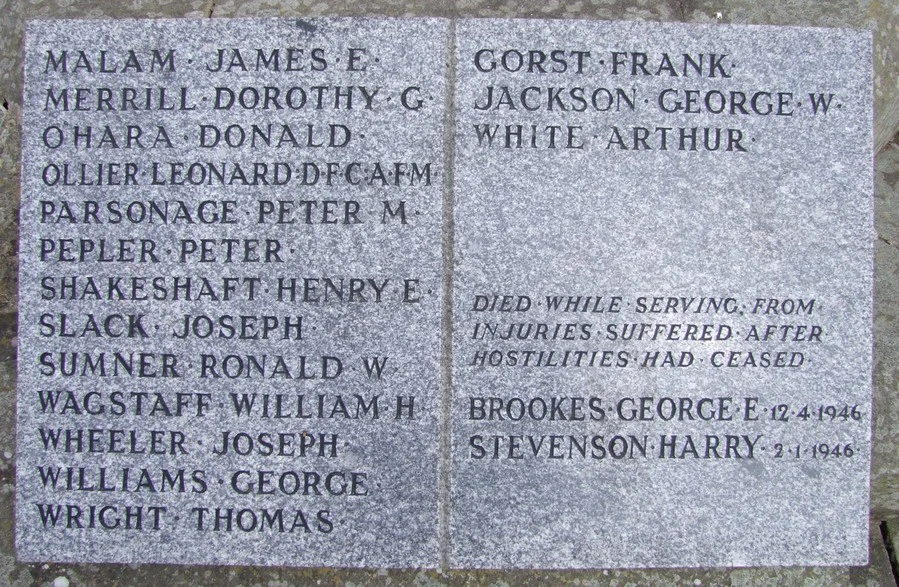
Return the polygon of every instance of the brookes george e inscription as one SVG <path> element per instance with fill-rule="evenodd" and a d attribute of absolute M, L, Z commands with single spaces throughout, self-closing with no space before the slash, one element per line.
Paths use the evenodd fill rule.
<path fill-rule="evenodd" d="M 872 224 L 870 36 L 861 32 L 806 29 L 528 21 L 464 21 L 457 26 L 458 81 L 454 186 L 457 254 L 454 294 L 452 561 L 457 566 L 606 567 L 862 564 L 867 560 L 871 374 Z"/>
<path fill-rule="evenodd" d="M 870 34 L 842 30 L 592 22 L 412 19 L 274 19 L 227 21 L 32 22 L 27 29 L 21 223 L 16 547 L 22 560 L 388 567 L 538 567 L 553 568 L 861 564 L 867 559 L 871 405 L 872 193 Z"/>
<path fill-rule="evenodd" d="M 22 223 L 17 546 L 23 559 L 355 566 L 435 566 L 437 502 L 443 135 L 445 21 L 355 20 L 32 22 L 27 30 L 26 89 Z"/>

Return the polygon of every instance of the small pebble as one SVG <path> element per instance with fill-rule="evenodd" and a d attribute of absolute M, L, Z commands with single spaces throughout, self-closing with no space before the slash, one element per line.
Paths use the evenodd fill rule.
<path fill-rule="evenodd" d="M 69 587 L 70 583 L 69 578 L 62 576 L 58 576 L 60 577 L 55 578 L 53 582 L 53 587 Z"/>

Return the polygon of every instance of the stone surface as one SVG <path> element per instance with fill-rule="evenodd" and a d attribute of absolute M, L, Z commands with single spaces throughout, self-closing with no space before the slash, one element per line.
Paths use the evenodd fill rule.
<path fill-rule="evenodd" d="M 437 0 L 424 0 L 413 9 L 403 0 L 367 0 L 349 3 L 336 3 L 318 2 L 314 0 L 253 0 L 249 2 L 234 0 L 217 1 L 210 13 L 214 17 L 282 16 L 365 16 L 376 14 L 383 16 L 452 16 L 452 2 L 441 2 Z"/>
<path fill-rule="evenodd" d="M 0 191 L 3 195 L 3 204 L 0 208 L 0 258 L 4 259 L 0 266 L 0 313 L 15 313 L 17 305 L 18 237 L 18 206 L 20 151 L 20 122 L 17 117 L 20 111 L 18 105 L 13 104 L 0 112 Z"/>
<path fill-rule="evenodd" d="M 692 0 L 682 3 L 684 19 L 696 22 L 714 22 L 748 24 L 799 25 L 826 27 L 848 27 L 872 30 L 874 34 L 874 45 L 873 58 L 875 74 L 874 82 L 875 102 L 875 151 L 881 150 L 899 130 L 899 41 L 899 3 L 887 0 L 841 0 L 827 3 L 826 7 L 816 0 L 792 0 L 788 2 L 754 2 L 750 0 Z"/>
<path fill-rule="evenodd" d="M 884 541 L 884 545 L 888 552 L 893 568 L 894 577 L 899 581 L 899 550 L 899 520 L 895 517 L 890 517 L 883 521 L 881 529 Z"/>
<path fill-rule="evenodd" d="M 872 510 L 876 515 L 886 516 L 899 511 L 899 464 L 896 457 L 899 452 L 899 369 L 899 290 L 899 217 L 899 148 L 894 142 L 878 155 L 875 169 L 876 223 L 877 236 L 875 263 L 875 363 L 874 367 L 875 403 L 875 417 L 872 474 Z"/>
<path fill-rule="evenodd" d="M 846 568 L 794 568 L 710 570 L 545 572 L 541 571 L 484 572 L 460 571 L 446 572 L 359 571 L 332 569 L 292 569 L 231 567 L 191 567 L 150 565 L 28 564 L 14 562 L 12 546 L 13 447 L 10 435 L 14 425 L 13 403 L 15 374 L 15 360 L 4 359 L 0 366 L 0 391 L 6 400 L 0 408 L 0 423 L 4 473 L 0 478 L 0 549 L 3 553 L 0 583 L 15 585 L 51 585 L 56 576 L 71 576 L 73 585 L 143 585 L 163 582 L 174 585 L 275 585 L 284 584 L 369 585 L 408 584 L 431 585 L 483 584 L 576 585 L 760 585 L 783 584 L 810 585 L 867 585 Z M 898 47 L 896 27 L 887 19 L 869 20 L 867 25 L 851 14 L 867 11 L 889 16 L 896 8 L 892 2 L 827 2 L 773 1 L 746 3 L 738 18 L 729 8 L 734 2 L 709 3 L 677 0 L 665 3 L 609 0 L 528 5 L 517 2 L 476 2 L 457 2 L 451 9 L 463 16 L 535 16 L 583 18 L 716 21 L 716 13 L 721 11 L 722 21 L 735 23 L 875 27 L 875 51 Z M 26 14 L 43 18 L 177 16 L 224 15 L 229 3 L 145 1 L 120 3 L 73 0 L 7 0 L 0 11 L 0 40 L 3 44 L 0 78 L 4 84 L 3 98 L 14 108 L 21 95 L 21 29 Z M 241 15 L 289 16 L 366 14 L 346 2 L 319 2 L 294 6 L 295 12 L 253 0 L 240 3 Z M 873 504 L 897 513 L 896 482 L 878 475 L 878 467 L 895 468 L 896 451 L 875 446 Z M 443 15 L 450 3 L 441 3 L 439 8 L 419 1 L 400 3 L 387 0 L 366 6 L 367 14 Z M 885 276 L 877 284 L 877 344 L 891 345 L 891 331 L 881 328 L 881 314 L 893 315 L 891 296 L 883 297 L 881 292 L 896 285 Z M 0 169 L 0 180 L 4 180 L 0 210 L 3 217 L 16 216 L 18 198 L 17 179 L 4 179 L 5 170 Z M 4 134 L 0 150 L 18 152 L 18 122 L 11 120 L 13 132 Z M 877 385 L 878 408 L 893 399 L 894 390 Z M 1 256 L 6 276 L 16 273 L 16 257 L 5 253 Z M 898 437 L 895 429 L 885 428 L 879 420 L 877 442 Z M 15 350 L 14 332 L 4 337 L 4 353 Z M 895 82 L 899 77 L 886 73 L 877 77 Z M 890 370 L 888 362 L 879 360 L 877 369 Z M 878 116 L 878 137 L 888 133 L 881 124 Z M 878 541 L 877 524 L 872 524 L 872 540 Z M 882 246 L 878 253 L 878 277 L 881 270 Z M 883 234 L 882 217 L 878 217 L 878 231 Z M 15 290 L 5 278 L 4 287 Z M 896 66 L 895 57 L 887 65 Z M 896 218 L 890 211 L 887 220 Z"/>
<path fill-rule="evenodd" d="M 125 3 L 116 3 L 97 0 L 0 0 L 0 106 L 0 115 L 3 119 L 0 129 L 0 240 L 0 311 L 15 312 L 16 272 L 17 228 L 13 223 L 18 211 L 18 175 L 20 136 L 20 111 L 22 91 L 23 33 L 26 19 L 47 18 L 120 18 L 199 17 L 208 15 L 212 5 L 211 0 L 135 0 Z"/>
<path fill-rule="evenodd" d="M 104 0 L 0 0 L 0 13 L 3 33 L 0 37 L 0 102 L 20 105 L 22 88 L 22 47 L 25 19 L 56 18 L 129 18 L 194 17 L 209 16 L 213 0 L 132 0 L 128 2 L 108 2 Z"/>
<path fill-rule="evenodd" d="M 883 523 L 879 524 L 874 523 L 871 527 L 869 551 L 870 555 L 870 565 L 861 567 L 851 567 L 849 571 L 849 580 L 853 585 L 888 586 L 892 587 L 896 583 L 891 564 L 890 555 L 883 534 Z"/>
<path fill-rule="evenodd" d="M 675 20 L 677 16 L 677 2 L 654 2 L 649 0 L 628 1 L 624 0 L 580 1 L 571 2 L 528 0 L 513 3 L 500 0 L 456 0 L 457 16 L 464 17 L 495 18 L 573 18 L 629 20 Z"/>
<path fill-rule="evenodd" d="M 55 578 L 62 576 L 70 578 L 73 585 L 89 585 L 98 587 L 154 584 L 161 580 L 174 587 L 202 585 L 222 585 L 230 587 L 285 585 L 367 586 L 412 585 L 438 587 L 456 585 L 494 585 L 563 586 L 620 587 L 642 585 L 663 585 L 675 587 L 720 586 L 749 587 L 776 585 L 801 585 L 809 587 L 892 587 L 889 565 L 845 568 L 830 568 L 707 569 L 560 571 L 423 571 L 328 569 L 286 569 L 234 567 L 195 567 L 152 565 L 16 565 L 11 561 L 0 572 L 9 569 L 9 585 L 51 585 Z M 872 534 L 872 548 L 884 549 L 879 530 L 875 524 Z M 884 561 L 878 556 L 871 558 L 880 564 Z M 1 505 L 5 496 L 0 496 Z"/>
<path fill-rule="evenodd" d="M 444 76 L 447 24 L 441 20 L 283 19 L 279 20 L 51 21 L 30 23 L 27 40 L 21 260 L 20 280 L 16 547 L 21 560 L 418 567 L 437 566 L 437 489 L 443 153 Z M 136 86 L 138 111 L 127 101 Z M 65 294 L 63 278 L 76 282 Z"/>
<path fill-rule="evenodd" d="M 841 30 L 566 22 L 464 20 L 457 24 L 458 85 L 456 93 L 454 355 L 451 566 L 548 568 L 861 564 L 867 561 L 871 411 L 872 197 L 870 126 L 870 34 Z M 780 93 L 781 115 L 720 113 L 719 100 L 735 91 Z M 705 55 L 703 74 L 672 77 L 663 53 Z M 828 113 L 812 108 L 810 95 L 824 92 L 835 94 Z M 730 146 L 700 137 L 729 128 Z M 686 136 L 697 127 L 701 144 L 694 150 Z M 675 111 L 691 97 L 698 96 L 687 113 Z M 728 55 L 711 68 L 709 54 Z M 828 459 L 816 454 L 825 442 Z"/>

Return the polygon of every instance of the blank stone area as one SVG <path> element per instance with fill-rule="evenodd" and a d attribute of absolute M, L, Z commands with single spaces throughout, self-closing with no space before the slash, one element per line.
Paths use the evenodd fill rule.
<path fill-rule="evenodd" d="M 227 21 L 62 21 L 29 23 L 26 44 L 21 230 L 16 545 L 21 560 L 375 567 L 432 567 L 437 565 L 437 488 L 443 155 L 446 22 L 426 19 L 274 19 Z"/>
<path fill-rule="evenodd" d="M 457 23 L 454 322 L 453 349 L 451 566 L 558 568 L 793 565 L 860 565 L 867 561 L 870 442 L 872 257 L 871 44 L 869 33 L 841 30 L 621 23 L 465 20 Z"/>

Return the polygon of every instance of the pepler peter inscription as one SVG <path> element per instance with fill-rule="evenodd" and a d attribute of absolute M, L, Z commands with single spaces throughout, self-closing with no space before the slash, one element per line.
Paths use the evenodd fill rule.
<path fill-rule="evenodd" d="M 404 19 L 274 19 L 229 21 L 34 22 L 27 28 L 21 224 L 16 549 L 23 560 L 389 567 L 564 568 L 863 564 L 867 557 L 871 405 L 871 40 L 865 33 L 842 30 L 555 21 Z"/>
<path fill-rule="evenodd" d="M 318 20 L 33 22 L 27 29 L 21 258 L 16 549 L 23 560 L 357 566 L 436 566 L 437 443 L 443 158 L 444 75 L 445 21 L 405 20 Z"/>

